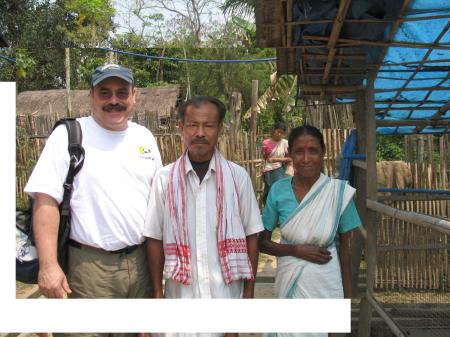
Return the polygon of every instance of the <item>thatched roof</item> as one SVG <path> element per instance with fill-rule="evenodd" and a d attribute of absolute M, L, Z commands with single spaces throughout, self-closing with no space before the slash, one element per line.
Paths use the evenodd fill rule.
<path fill-rule="evenodd" d="M 17 116 L 26 116 L 30 115 L 37 116 L 51 115 L 58 114 L 60 118 L 66 116 L 67 106 L 67 97 L 65 89 L 34 91 L 24 91 L 17 95 Z M 149 88 L 137 88 L 138 93 L 136 98 L 135 113 L 138 114 L 152 112 L 159 117 L 170 117 L 174 112 L 179 98 L 180 88 L 177 84 L 172 86 Z M 72 106 L 72 116 L 85 116 L 90 114 L 89 90 L 71 90 Z"/>

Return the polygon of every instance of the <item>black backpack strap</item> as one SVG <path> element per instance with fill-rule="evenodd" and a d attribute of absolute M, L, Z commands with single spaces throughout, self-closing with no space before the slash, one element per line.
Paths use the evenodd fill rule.
<path fill-rule="evenodd" d="M 66 274 L 67 272 L 68 262 L 67 245 L 70 235 L 70 220 L 71 216 L 70 211 L 70 201 L 73 190 L 73 181 L 75 176 L 82 167 L 84 162 L 85 152 L 82 146 L 82 132 L 79 122 L 72 118 L 58 120 L 53 129 L 62 124 L 66 126 L 68 134 L 68 151 L 70 156 L 69 169 L 63 186 L 64 190 L 62 202 L 59 207 L 60 213 L 60 219 L 58 231 L 58 240 L 57 249 L 58 263 Z"/>
<path fill-rule="evenodd" d="M 57 121 L 54 126 L 53 131 L 58 126 L 63 124 L 66 126 L 68 134 L 68 150 L 70 157 L 69 167 L 65 182 L 63 186 L 64 188 L 63 200 L 60 207 L 61 216 L 66 217 L 70 215 L 70 200 L 73 189 L 73 181 L 75 176 L 83 166 L 85 154 L 84 148 L 82 146 L 82 133 L 80 123 L 74 118 L 65 118 Z"/>

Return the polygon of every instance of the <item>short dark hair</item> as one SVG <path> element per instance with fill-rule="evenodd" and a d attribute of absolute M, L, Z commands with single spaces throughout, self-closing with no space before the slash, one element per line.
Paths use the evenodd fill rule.
<path fill-rule="evenodd" d="M 325 152 L 325 146 L 324 139 L 323 135 L 320 130 L 315 127 L 311 125 L 302 125 L 304 126 L 297 127 L 291 130 L 288 140 L 288 145 L 289 153 L 292 149 L 292 147 L 295 140 L 299 137 L 305 134 L 311 135 L 319 141 L 321 147 L 323 152 Z"/>
<path fill-rule="evenodd" d="M 223 122 L 226 112 L 226 108 L 224 104 L 218 99 L 214 97 L 208 96 L 196 96 L 182 103 L 178 108 L 178 118 L 182 121 L 184 121 L 186 111 L 189 106 L 193 106 L 197 108 L 207 103 L 215 104 L 219 113 L 219 123 Z"/>
<path fill-rule="evenodd" d="M 280 129 L 284 131 L 285 133 L 287 129 L 287 125 L 285 123 L 281 122 L 276 122 L 278 123 L 275 123 L 273 130 Z"/>

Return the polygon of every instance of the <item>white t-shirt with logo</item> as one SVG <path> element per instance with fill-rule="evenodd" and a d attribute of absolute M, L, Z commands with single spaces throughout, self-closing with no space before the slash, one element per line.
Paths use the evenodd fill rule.
<path fill-rule="evenodd" d="M 149 196 L 155 172 L 162 166 L 160 154 L 154 137 L 148 129 L 133 122 L 128 122 L 128 128 L 123 131 L 109 131 L 98 125 L 92 117 L 78 118 L 82 131 L 82 144 L 85 150 L 85 158 L 83 167 L 74 179 L 74 189 L 70 203 L 72 217 L 70 237 L 78 242 L 107 250 L 116 250 L 128 246 L 144 242 L 143 231 Z M 66 126 L 59 126 L 50 136 L 25 188 L 25 192 L 34 197 L 35 192 L 45 193 L 61 203 L 63 195 L 63 186 L 69 166 L 68 141 Z"/>

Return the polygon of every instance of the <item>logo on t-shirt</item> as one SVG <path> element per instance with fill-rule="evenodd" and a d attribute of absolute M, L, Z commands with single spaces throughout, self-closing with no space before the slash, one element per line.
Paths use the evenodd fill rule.
<path fill-rule="evenodd" d="M 152 153 L 151 152 L 150 148 L 149 148 L 145 146 L 141 145 L 139 146 L 140 158 L 143 159 L 149 159 L 154 160 L 154 157 Z"/>

